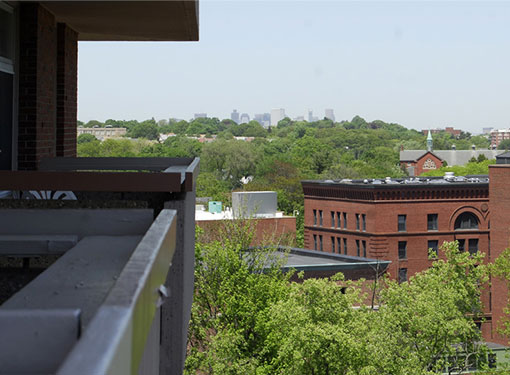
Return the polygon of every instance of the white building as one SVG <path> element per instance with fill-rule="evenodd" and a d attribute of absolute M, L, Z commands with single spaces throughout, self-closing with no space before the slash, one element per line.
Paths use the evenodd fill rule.
<path fill-rule="evenodd" d="M 272 109 L 271 112 L 271 126 L 277 126 L 278 122 L 285 118 L 285 110 L 282 108 L 278 108 L 280 109 Z"/>
<path fill-rule="evenodd" d="M 326 118 L 334 122 L 335 121 L 335 117 L 333 109 L 325 109 L 325 118 Z"/>

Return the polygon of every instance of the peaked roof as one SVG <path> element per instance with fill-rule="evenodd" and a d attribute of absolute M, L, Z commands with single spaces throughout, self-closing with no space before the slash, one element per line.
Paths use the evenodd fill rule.
<path fill-rule="evenodd" d="M 472 157 L 478 158 L 478 156 L 483 154 L 488 159 L 494 159 L 505 152 L 501 150 L 433 150 L 435 151 L 429 152 L 443 161 L 446 161 L 448 166 L 466 165 Z M 400 152 L 400 162 L 413 161 L 417 161 L 430 151 L 424 150 L 405 150 Z"/>

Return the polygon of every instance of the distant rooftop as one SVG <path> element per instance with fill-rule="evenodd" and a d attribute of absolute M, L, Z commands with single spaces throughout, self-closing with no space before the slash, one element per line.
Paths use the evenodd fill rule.
<path fill-rule="evenodd" d="M 486 175 L 478 175 L 454 176 L 452 172 L 446 172 L 445 177 L 420 177 L 398 178 L 393 178 L 387 177 L 384 179 L 352 179 L 330 180 L 305 180 L 301 183 L 316 183 L 328 185 L 335 185 L 380 186 L 424 185 L 443 185 L 447 184 L 451 185 L 470 184 L 488 184 L 490 178 Z"/>

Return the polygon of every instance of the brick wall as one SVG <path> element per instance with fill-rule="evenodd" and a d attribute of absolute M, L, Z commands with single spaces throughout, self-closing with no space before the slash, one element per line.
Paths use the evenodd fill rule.
<path fill-rule="evenodd" d="M 253 219 L 241 220 L 238 225 L 240 230 L 247 231 L 254 230 L 254 236 L 251 246 L 277 244 L 295 246 L 296 228 L 296 217 L 282 217 L 280 218 L 267 218 Z M 202 240 L 206 241 L 221 240 L 218 237 L 231 230 L 231 226 L 227 225 L 233 220 L 208 220 L 201 221 L 197 220 L 195 224 L 204 230 L 204 234 Z"/>
<path fill-rule="evenodd" d="M 510 246 L 510 195 L 508 191 L 510 184 L 510 165 L 495 165 L 489 167 L 489 175 L 490 181 L 489 188 L 491 225 L 490 232 L 490 261 L 492 262 L 500 255 L 502 251 Z M 492 317 L 496 324 L 493 330 L 493 341 L 503 344 L 508 344 L 508 341 L 496 332 L 500 324 L 499 322 L 504 315 L 503 309 L 505 308 L 508 300 L 508 292 L 506 283 L 502 280 L 493 277 L 491 290 L 492 294 Z"/>
<path fill-rule="evenodd" d="M 20 38 L 19 79 L 18 168 L 22 170 L 37 169 L 38 162 L 42 157 L 75 156 L 76 124 L 77 37 L 76 33 L 63 25 L 57 27 L 55 17 L 42 6 L 36 3 L 20 3 Z M 70 131 L 72 122 L 74 126 L 74 132 Z"/>
<path fill-rule="evenodd" d="M 76 157 L 76 139 L 77 135 L 76 131 L 77 115 L 77 60 L 78 56 L 77 43 L 78 34 L 64 23 L 57 24 L 57 119 L 56 148 L 56 155 L 64 157 Z"/>

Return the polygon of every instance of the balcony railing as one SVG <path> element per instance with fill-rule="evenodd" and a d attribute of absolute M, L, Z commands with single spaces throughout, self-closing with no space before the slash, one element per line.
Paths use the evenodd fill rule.
<path fill-rule="evenodd" d="M 184 363 L 187 331 L 193 292 L 195 179 L 198 173 L 198 159 L 154 158 L 58 158 L 41 161 L 40 171 L 0 171 L 0 190 L 10 191 L 12 197 L 47 198 L 34 200 L 14 199 L 0 200 L 0 274 L 7 272 L 10 278 L 0 278 L 0 296 L 7 294 L 8 299 L 0 306 L 0 372 L 15 373 L 59 373 L 180 374 Z M 18 259 L 17 267 L 11 267 L 12 259 Z M 16 292 L 17 284 L 24 286 Z"/>

